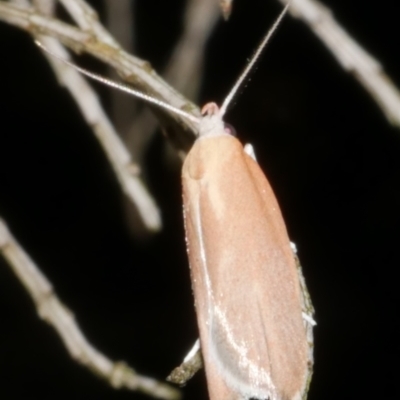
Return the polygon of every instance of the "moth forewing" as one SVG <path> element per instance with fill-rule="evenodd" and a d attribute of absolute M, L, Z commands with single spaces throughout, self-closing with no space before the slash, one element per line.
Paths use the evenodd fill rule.
<path fill-rule="evenodd" d="M 309 353 L 305 327 L 302 316 L 303 302 L 297 269 L 290 243 L 279 207 L 268 181 L 256 162 L 246 153 L 238 140 L 222 131 L 215 135 L 201 137 L 197 140 L 186 158 L 182 171 L 184 208 L 188 250 L 201 344 L 211 400 L 250 398 L 277 400 L 301 399 L 309 374 Z"/>

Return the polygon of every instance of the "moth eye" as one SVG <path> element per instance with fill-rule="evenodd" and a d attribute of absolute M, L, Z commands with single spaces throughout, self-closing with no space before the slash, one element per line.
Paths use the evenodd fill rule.
<path fill-rule="evenodd" d="M 237 133 L 235 129 L 232 125 L 225 123 L 224 124 L 224 128 L 225 132 L 235 137 L 237 136 Z"/>

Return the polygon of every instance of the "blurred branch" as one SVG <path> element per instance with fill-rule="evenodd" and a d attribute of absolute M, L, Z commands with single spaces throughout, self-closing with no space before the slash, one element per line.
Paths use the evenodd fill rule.
<path fill-rule="evenodd" d="M 173 400 L 179 399 L 180 395 L 178 391 L 168 385 L 138 374 L 124 362 L 114 362 L 109 359 L 90 344 L 85 337 L 75 320 L 73 314 L 58 298 L 50 282 L 19 244 L 12 235 L 4 221 L 0 218 L 0 252 L 8 262 L 12 269 L 27 291 L 35 304 L 39 317 L 51 325 L 60 337 L 71 357 L 105 380 L 114 388 L 123 388 L 133 390 L 138 390 L 152 396 L 164 399 Z"/>
<path fill-rule="evenodd" d="M 183 31 L 173 51 L 168 65 L 163 76 L 172 86 L 191 99 L 196 99 L 201 82 L 204 61 L 205 45 L 219 18 L 218 4 L 214 0 L 187 0 L 183 20 Z M 124 96 L 116 91 L 112 96 L 112 106 L 117 126 L 121 127 L 120 131 L 124 133 L 124 140 L 137 163 L 142 165 L 148 146 L 159 124 L 147 107 L 135 107 L 136 100 L 131 97 Z M 116 34 L 118 40 L 123 43 L 125 48 L 129 50 L 133 47 L 133 37 L 132 26 L 134 26 L 131 0 L 121 0 L 117 2 L 110 0 L 106 2 L 108 18 L 108 27 L 111 32 Z M 127 223 L 132 232 L 137 232 L 137 218 L 129 203 L 124 202 Z M 185 151 L 181 148 L 177 155 L 182 159 L 185 155 Z M 169 153 L 176 157 L 176 153 Z"/>
<path fill-rule="evenodd" d="M 106 0 L 104 3 L 106 11 L 106 22 L 107 28 L 123 49 L 132 54 L 134 53 L 134 38 L 135 22 L 133 15 L 134 0 Z M 130 96 L 129 97 L 117 91 L 110 91 L 109 95 L 110 97 L 112 119 L 118 131 L 124 136 L 136 117 L 135 106 L 138 100 Z M 130 152 L 139 165 L 142 165 L 134 150 L 128 146 Z M 116 80 L 116 74 L 114 70 L 110 69 L 110 77 Z M 140 131 L 137 136 L 141 136 Z"/>
<path fill-rule="evenodd" d="M 298 18 L 305 22 L 315 34 L 326 46 L 345 70 L 353 74 L 355 77 L 370 94 L 385 115 L 389 122 L 400 128 L 400 92 L 392 81 L 385 73 L 380 63 L 375 59 L 352 38 L 339 24 L 334 18 L 331 11 L 325 6 L 315 0 L 290 0 L 289 12 L 293 17 Z M 282 3 L 286 5 L 289 0 L 278 0 Z"/>
<path fill-rule="evenodd" d="M 221 11 L 225 20 L 227 20 L 229 17 L 231 13 L 232 9 L 232 4 L 233 0 L 216 0 L 218 1 L 220 5 Z"/>
<path fill-rule="evenodd" d="M 56 6 L 56 1 L 58 0 L 32 0 L 32 3 L 34 7 L 35 8 L 41 12 L 42 14 L 50 16 L 54 14 Z M 29 7 L 29 4 L 30 5 L 28 0 L 13 0 L 12 2 L 15 4 L 19 4 L 22 6 Z"/>
<path fill-rule="evenodd" d="M 219 12 L 214 0 L 188 0 L 184 16 L 184 30 L 179 41 L 174 49 L 168 65 L 164 74 L 165 79 L 173 85 L 177 90 L 182 91 L 190 98 L 197 96 L 201 81 L 204 60 L 205 46 L 219 18 Z"/>
<path fill-rule="evenodd" d="M 184 17 L 184 29 L 180 38 L 173 51 L 167 67 L 163 75 L 166 80 L 175 88 L 186 95 L 187 97 L 192 99 L 196 98 L 201 82 L 203 69 L 205 46 L 218 20 L 219 16 L 218 6 L 215 0 L 188 0 L 186 6 Z M 145 110 L 136 117 L 127 135 L 127 139 L 128 147 L 132 149 L 139 158 L 141 157 L 149 139 L 155 131 L 157 125 L 152 115 Z"/>
<path fill-rule="evenodd" d="M 82 30 L 90 32 L 100 41 L 108 44 L 114 47 L 120 47 L 116 41 L 102 25 L 99 21 L 97 13 L 92 7 L 83 0 L 58 0 L 64 7 L 71 17 Z"/>

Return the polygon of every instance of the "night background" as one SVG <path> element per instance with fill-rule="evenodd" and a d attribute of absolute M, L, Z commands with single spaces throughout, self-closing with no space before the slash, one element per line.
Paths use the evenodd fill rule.
<path fill-rule="evenodd" d="M 268 47 L 249 84 L 224 119 L 237 129 L 240 140 L 254 144 L 257 158 L 277 195 L 291 239 L 296 243 L 308 286 L 316 310 L 315 347 L 315 369 L 308 400 L 394 398 L 398 392 L 399 289 L 400 159 L 400 129 L 391 126 L 373 100 L 352 76 L 343 70 L 322 43 L 302 22 L 287 16 Z M 92 344 L 114 360 L 125 360 L 140 373 L 161 379 L 179 364 L 197 336 L 197 330 L 183 230 L 179 164 L 168 162 L 163 135 L 157 134 L 148 151 L 144 171 L 150 189 L 162 210 L 164 229 L 160 234 L 137 238 L 128 227 L 125 199 L 103 152 L 68 93 L 58 85 L 48 65 L 27 34 L 0 21 L 0 214 L 13 234 L 49 278 L 62 301 L 74 312 L 78 322 Z M 150 399 L 136 392 L 116 391 L 72 360 L 52 328 L 38 318 L 32 301 L 4 260 L 0 257 L 0 399 L 50 398 L 67 399 Z M 230 22 L 220 21 L 209 42 L 199 105 L 212 100 L 221 103 L 256 45 L 283 7 L 275 0 L 236 0 Z M 344 28 L 382 64 L 387 74 L 400 87 L 400 42 L 398 1 L 324 0 Z M 137 56 L 150 61 L 156 70 L 161 71 L 180 32 L 183 1 L 148 0 L 137 2 Z M 208 398 L 203 370 L 183 389 L 184 399 L 197 400 Z M 105 73 L 107 69 L 85 57 L 81 64 Z M 96 85 L 106 108 L 109 104 L 109 89 Z M 91 1 L 103 18 L 102 2 Z"/>

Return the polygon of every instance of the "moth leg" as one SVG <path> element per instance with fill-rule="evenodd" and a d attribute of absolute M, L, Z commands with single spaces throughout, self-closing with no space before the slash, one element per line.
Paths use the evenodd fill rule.
<path fill-rule="evenodd" d="M 203 361 L 201 353 L 200 342 L 198 338 L 195 343 L 191 349 L 185 357 L 182 364 L 174 369 L 171 373 L 166 379 L 170 382 L 183 386 L 203 367 Z"/>

